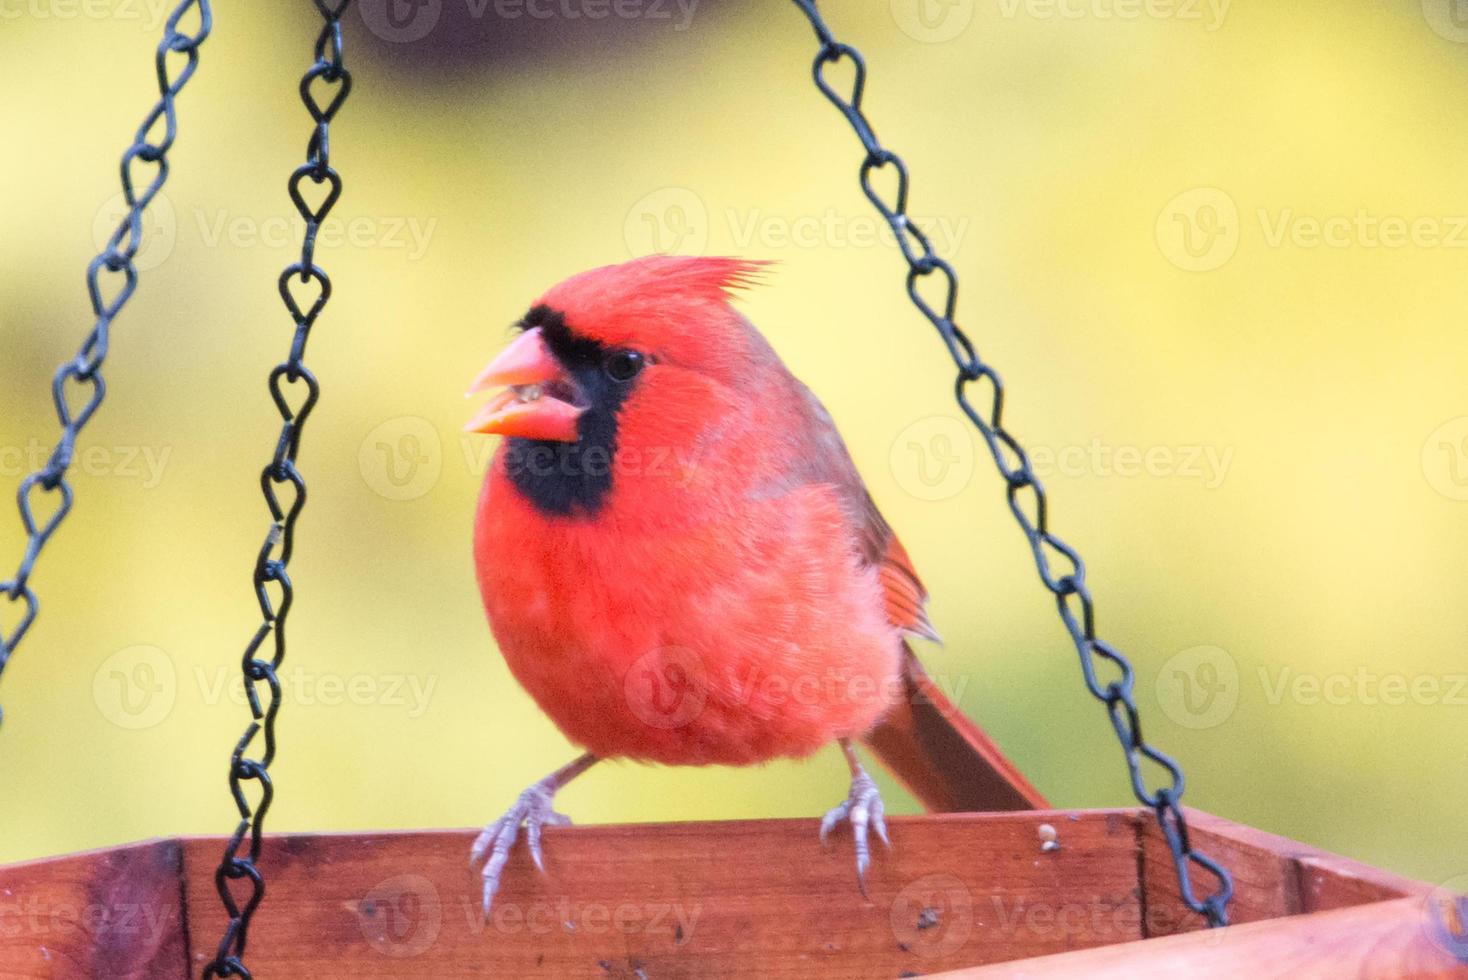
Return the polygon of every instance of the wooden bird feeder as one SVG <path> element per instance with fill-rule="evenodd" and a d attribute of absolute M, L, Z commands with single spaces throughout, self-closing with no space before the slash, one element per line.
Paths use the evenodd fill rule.
<path fill-rule="evenodd" d="M 231 756 L 230 784 L 241 819 L 232 837 L 171 838 L 0 867 L 0 978 L 163 980 L 210 976 L 285 978 L 493 977 L 676 980 L 680 978 L 1113 977 L 1287 978 L 1468 977 L 1468 899 L 1180 806 L 1181 771 L 1141 737 L 1130 663 L 1096 636 L 1081 558 L 1047 528 L 1043 491 L 1022 449 L 1000 421 L 1003 387 L 953 321 L 957 276 L 907 218 L 907 167 L 879 142 L 860 105 L 867 69 L 856 49 L 836 41 L 811 0 L 794 0 L 816 31 L 815 81 L 863 142 L 862 189 L 891 227 L 910 268 L 908 293 L 944 339 L 960 370 L 959 402 L 993 452 L 1015 513 L 1079 652 L 1088 690 L 1105 704 L 1127 757 L 1139 809 L 1056 811 L 911 660 L 906 699 L 867 744 L 932 813 L 891 819 L 892 850 L 877 849 L 864 893 L 856 886 L 849 840 L 819 846 L 815 819 L 547 829 L 544 876 L 517 852 L 489 917 L 481 912 L 480 881 L 466 861 L 474 831 L 260 835 L 272 792 L 269 778 L 290 587 L 286 569 L 306 483 L 294 464 L 302 427 L 320 388 L 301 360 L 307 335 L 329 296 L 329 279 L 314 262 L 315 233 L 342 189 L 327 159 L 329 124 L 351 87 L 342 57 L 341 17 L 351 0 L 314 0 L 325 22 L 300 91 L 315 122 L 306 161 L 290 178 L 289 190 L 306 227 L 301 260 L 284 270 L 279 289 L 297 328 L 289 359 L 271 374 L 271 388 L 285 428 L 261 482 L 274 518 L 254 574 L 264 621 L 243 658 L 253 720 Z M 97 324 L 75 360 L 61 366 L 53 388 L 63 436 L 47 465 L 23 481 L 18 499 L 29 542 L 19 571 L 0 593 L 22 615 L 18 626 L 0 628 L 0 670 L 36 617 L 38 601 L 28 582 L 34 562 L 72 504 L 66 476 L 78 435 L 100 403 L 108 330 L 136 283 L 142 214 L 167 177 L 166 155 L 175 135 L 174 100 L 194 70 L 212 23 L 208 0 L 178 0 L 156 55 L 161 97 L 122 160 L 127 215 L 87 272 Z M 1172 785 L 1149 791 L 1140 772 L 1147 759 L 1171 773 Z M 891 167 L 899 180 L 892 200 L 873 189 L 871 173 Z M 824 72 L 845 59 L 856 79 L 844 95 Z M 980 379 L 990 386 L 992 407 L 981 413 L 964 392 Z M 918 282 L 947 281 L 946 303 L 924 300 Z M 297 300 L 294 283 L 316 279 L 315 303 Z M 148 184 L 134 181 L 136 161 L 157 165 Z M 306 178 L 327 196 L 313 205 L 300 192 Z M 49 493 L 56 502 L 47 519 L 33 509 Z M 1192 893 L 1189 869 L 1213 876 Z M 191 12 L 199 21 L 192 35 L 178 26 Z"/>
<path fill-rule="evenodd" d="M 988 809 L 889 818 L 893 848 L 876 852 L 864 897 L 854 879 L 848 839 L 818 845 L 818 821 L 798 819 L 547 828 L 544 875 L 527 860 L 511 861 L 490 917 L 482 914 L 480 880 L 465 860 L 477 830 L 267 835 L 258 865 L 269 870 L 269 890 L 249 933 L 250 969 L 265 978 L 585 978 L 589 980 L 694 980 L 698 978 L 1033 978 L 1178 976 L 1222 980 L 1468 977 L 1468 898 L 1190 809 L 1191 843 L 1230 869 L 1233 879 L 1232 926 L 1211 930 L 1182 902 L 1170 848 L 1150 810 L 1052 810 L 996 748 L 919 673 L 904 703 L 914 714 L 900 727 L 918 737 L 901 742 L 891 726 L 874 732 L 869 745 L 930 809 Z M 184 980 L 200 976 L 228 922 L 216 896 L 216 874 L 227 837 L 156 840 L 0 868 L 0 978 Z"/>
<path fill-rule="evenodd" d="M 818 847 L 815 820 L 776 820 L 547 829 L 544 877 L 526 861 L 513 862 L 489 920 L 480 913 L 478 879 L 465 864 L 473 831 L 269 836 L 261 860 L 271 880 L 250 935 L 251 970 L 266 978 L 568 978 L 646 980 L 689 978 L 1107 977 L 1304 978 L 1468 977 L 1468 905 L 1421 884 L 1203 813 L 1191 812 L 1193 832 L 1235 875 L 1234 926 L 1210 931 L 1179 902 L 1170 854 L 1149 812 L 1121 809 L 936 815 L 892 818 L 893 850 L 873 862 L 865 900 L 854 883 L 848 846 Z M 226 922 L 213 883 L 223 837 L 159 840 L 0 868 L 0 978 L 197 978 Z"/>

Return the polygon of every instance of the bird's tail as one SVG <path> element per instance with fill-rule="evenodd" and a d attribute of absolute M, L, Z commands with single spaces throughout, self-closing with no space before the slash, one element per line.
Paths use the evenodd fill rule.
<path fill-rule="evenodd" d="M 930 812 L 1004 811 L 1049 808 L 1046 801 L 986 734 L 959 710 L 931 679 L 909 647 L 903 643 L 905 697 L 864 740 L 885 765 Z"/>

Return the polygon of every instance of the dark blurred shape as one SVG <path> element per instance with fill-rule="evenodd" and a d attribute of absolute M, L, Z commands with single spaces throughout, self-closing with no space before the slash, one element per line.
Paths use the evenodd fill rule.
<path fill-rule="evenodd" d="M 697 33 L 719 29 L 730 5 L 718 0 L 357 0 L 347 26 L 353 47 L 402 76 L 427 85 L 478 75 L 560 67 L 589 59 L 605 59 L 616 53 L 696 37 Z"/>

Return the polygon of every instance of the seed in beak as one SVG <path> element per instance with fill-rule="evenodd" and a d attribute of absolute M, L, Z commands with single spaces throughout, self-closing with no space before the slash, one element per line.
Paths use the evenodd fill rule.
<path fill-rule="evenodd" d="M 533 402 L 539 399 L 543 393 L 542 387 L 538 384 L 531 384 L 527 385 L 518 385 L 513 387 L 517 400 L 523 403 Z"/>

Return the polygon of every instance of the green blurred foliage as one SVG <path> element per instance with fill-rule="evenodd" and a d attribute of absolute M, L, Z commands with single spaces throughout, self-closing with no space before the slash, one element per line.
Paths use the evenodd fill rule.
<path fill-rule="evenodd" d="M 914 172 L 911 206 L 962 275 L 961 319 L 1011 387 L 1007 418 L 1049 464 L 1055 525 L 1087 555 L 1103 634 L 1135 657 L 1148 735 L 1186 764 L 1190 804 L 1433 881 L 1468 871 L 1462 840 L 1468 521 L 1468 347 L 1464 343 L 1468 130 L 1461 113 L 1468 45 L 1433 2 L 1129 6 L 1124 0 L 959 0 L 938 40 L 902 0 L 832 6 L 837 31 L 869 54 L 868 111 Z M 338 288 L 308 355 L 326 387 L 303 452 L 312 494 L 300 535 L 273 830 L 480 825 L 573 751 L 516 686 L 493 649 L 473 583 L 468 531 L 487 444 L 458 432 L 469 408 L 460 394 L 534 295 L 563 276 L 656 246 L 779 259 L 778 271 L 742 305 L 832 410 L 876 496 L 926 576 L 946 646 L 923 657 L 1058 806 L 1127 804 L 1122 762 L 1101 708 L 1091 701 L 989 466 L 955 425 L 945 351 L 903 296 L 901 257 L 882 240 L 855 183 L 860 148 L 808 79 L 813 40 L 792 6 L 772 2 L 694 11 L 693 21 L 439 77 L 431 60 L 351 26 L 358 86 L 333 131 L 333 159 L 346 178 L 339 232 L 318 253 Z M 310 125 L 294 94 L 315 30 L 308 4 L 225 4 L 180 108 L 181 135 L 142 286 L 116 330 L 108 401 L 85 437 L 76 510 L 36 574 L 44 614 L 0 686 L 7 715 L 0 747 L 0 859 L 14 860 L 162 834 L 224 832 L 234 820 L 223 777 L 247 711 L 225 685 L 257 620 L 249 569 L 268 521 L 255 484 L 276 436 L 264 378 L 289 341 L 273 280 L 294 249 L 284 178 L 302 157 Z M 0 67 L 12 148 L 0 158 L 5 220 L 0 226 L 0 466 L 13 486 L 27 447 L 54 439 L 47 379 L 89 326 L 81 271 L 105 229 L 117 156 L 152 97 L 153 3 L 28 1 L 8 5 Z M 562 807 L 582 822 L 813 815 L 845 794 L 845 767 L 831 754 L 747 771 L 605 767 L 567 790 Z M 19 522 L 0 520 L 0 555 L 20 555 Z M 914 803 L 887 783 L 895 810 Z"/>

